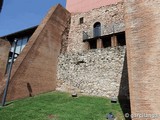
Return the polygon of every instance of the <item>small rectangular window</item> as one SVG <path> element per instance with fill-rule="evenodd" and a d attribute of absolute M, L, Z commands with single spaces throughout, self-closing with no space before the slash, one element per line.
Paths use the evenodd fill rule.
<path fill-rule="evenodd" d="M 84 18 L 82 16 L 79 20 L 79 23 L 82 24 L 84 23 Z"/>

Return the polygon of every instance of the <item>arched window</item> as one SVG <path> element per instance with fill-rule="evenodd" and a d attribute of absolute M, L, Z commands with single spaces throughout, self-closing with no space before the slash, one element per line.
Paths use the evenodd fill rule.
<path fill-rule="evenodd" d="M 101 23 L 100 22 L 96 22 L 93 27 L 93 37 L 101 36 Z"/>

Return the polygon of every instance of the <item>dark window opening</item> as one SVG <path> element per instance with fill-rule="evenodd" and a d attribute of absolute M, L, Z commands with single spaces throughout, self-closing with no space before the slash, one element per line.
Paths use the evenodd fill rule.
<path fill-rule="evenodd" d="M 13 64 L 14 62 L 22 51 L 28 42 L 30 37 L 31 36 L 24 36 L 26 37 L 21 37 L 17 38 L 18 42 L 17 40 L 16 47 L 14 55 Z M 9 70 L 12 59 L 12 56 L 14 51 L 15 43 L 12 41 L 10 41 L 11 47 L 11 49 L 9 53 L 7 66 L 6 67 L 6 73 L 8 73 L 8 69 Z"/>
<path fill-rule="evenodd" d="M 123 46 L 126 45 L 125 32 L 121 32 L 123 33 L 119 33 L 115 36 L 117 36 L 117 41 L 119 46 Z"/>
<path fill-rule="evenodd" d="M 89 40 L 89 45 L 90 49 L 96 49 L 97 47 L 97 40 L 91 40 L 90 42 Z"/>
<path fill-rule="evenodd" d="M 93 37 L 96 37 L 101 36 L 101 23 L 100 22 L 96 22 L 93 27 Z"/>
<path fill-rule="evenodd" d="M 111 36 L 108 36 L 102 39 L 103 46 L 104 48 L 111 47 Z"/>
<path fill-rule="evenodd" d="M 82 16 L 79 20 L 80 25 L 81 24 L 84 23 L 84 18 Z"/>
<path fill-rule="evenodd" d="M 99 37 L 88 39 L 82 42 L 88 42 L 89 45 L 88 45 L 90 49 L 104 48 L 111 47 L 121 46 L 125 46 L 126 44 L 125 32 L 121 32 L 119 33 L 113 34 L 101 36 Z"/>

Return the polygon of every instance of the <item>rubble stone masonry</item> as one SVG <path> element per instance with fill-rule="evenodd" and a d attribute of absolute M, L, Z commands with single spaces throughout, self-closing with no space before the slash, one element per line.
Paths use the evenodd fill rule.
<path fill-rule="evenodd" d="M 128 81 L 127 67 L 123 65 L 125 64 L 126 65 L 125 55 L 125 51 L 126 49 L 124 45 L 120 47 L 100 49 L 91 50 L 82 52 L 72 53 L 61 54 L 59 57 L 58 68 L 58 75 L 57 90 L 63 91 L 74 92 L 79 92 L 88 95 L 103 96 L 107 97 L 128 96 L 128 83 L 125 81 Z"/>
<path fill-rule="evenodd" d="M 116 97 L 118 96 L 127 98 L 129 97 L 127 63 L 125 57 L 126 50 L 125 46 L 110 47 L 101 49 L 98 43 L 98 49 L 89 50 L 86 42 L 83 42 L 83 32 L 84 30 L 91 39 L 93 36 L 93 27 L 96 22 L 101 22 L 101 36 L 110 35 L 114 33 L 117 33 L 125 31 L 124 18 L 124 9 L 123 2 L 119 2 L 119 3 L 111 5 L 103 6 L 99 8 L 94 9 L 88 12 L 82 13 L 72 14 L 67 45 L 67 51 L 62 53 L 59 57 L 57 77 L 58 78 L 57 85 L 56 89 L 62 91 L 75 92 L 79 92 L 88 95 L 102 96 L 109 97 Z M 81 23 L 80 24 L 80 19 L 81 18 Z"/>

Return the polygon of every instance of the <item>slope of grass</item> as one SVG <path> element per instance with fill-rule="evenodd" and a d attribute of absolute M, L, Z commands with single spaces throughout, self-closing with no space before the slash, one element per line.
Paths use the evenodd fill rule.
<path fill-rule="evenodd" d="M 58 92 L 49 92 L 51 93 L 44 94 L 29 98 L 21 100 L 15 101 L 7 106 L 3 108 L 1 106 L 0 111 L 0 120 L 106 120 L 106 117 L 105 119 L 107 113 L 111 112 L 120 120 L 123 118 L 123 114 L 121 110 L 120 105 L 117 103 L 112 104 L 109 100 L 105 98 L 95 97 L 84 96 L 80 96 L 76 98 L 72 98 L 70 94 L 66 93 Z"/>

